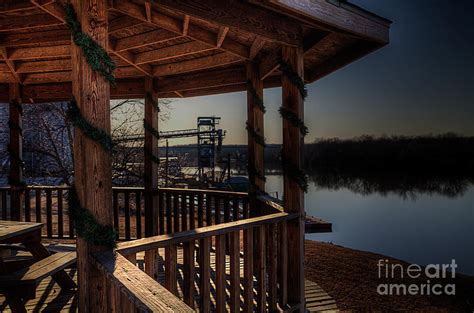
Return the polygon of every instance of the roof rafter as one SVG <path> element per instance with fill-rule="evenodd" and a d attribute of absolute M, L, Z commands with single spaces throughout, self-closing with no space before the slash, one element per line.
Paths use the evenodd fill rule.
<path fill-rule="evenodd" d="M 0 54 L 2 54 L 5 62 L 11 73 L 15 79 L 17 83 L 21 83 L 21 77 L 16 71 L 14 62 L 9 59 L 7 48 L 3 47 L 0 47 Z"/>

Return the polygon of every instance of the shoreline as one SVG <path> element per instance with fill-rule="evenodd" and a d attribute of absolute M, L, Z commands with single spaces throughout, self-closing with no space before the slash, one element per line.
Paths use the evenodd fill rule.
<path fill-rule="evenodd" d="M 306 278 L 315 282 L 335 300 L 339 309 L 343 311 L 367 312 L 382 311 L 396 311 L 437 312 L 474 312 L 474 277 L 457 273 L 455 278 L 433 279 L 422 277 L 414 279 L 405 277 L 392 279 L 379 278 L 377 264 L 380 259 L 386 259 L 391 264 L 398 264 L 406 269 L 410 263 L 387 256 L 370 252 L 352 249 L 333 244 L 316 241 L 305 240 L 305 274 Z M 438 284 L 444 286 L 448 284 L 455 285 L 455 295 L 397 295 L 381 295 L 377 293 L 377 288 L 380 284 L 415 285 L 420 286 L 428 281 L 431 285 Z"/>

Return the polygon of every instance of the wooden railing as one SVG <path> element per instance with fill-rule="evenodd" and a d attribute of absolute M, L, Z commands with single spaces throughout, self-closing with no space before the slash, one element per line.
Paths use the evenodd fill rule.
<path fill-rule="evenodd" d="M 170 233 L 207 226 L 244 218 L 249 216 L 248 197 L 246 193 L 206 190 L 161 188 L 153 192 L 153 196 L 157 199 L 159 215 L 158 223 L 160 234 Z M 44 222 L 43 236 L 47 238 L 68 239 L 75 238 L 73 227 L 69 220 L 69 214 L 67 202 L 67 194 L 69 187 L 30 186 L 24 189 L 24 204 L 20 209 L 21 221 Z M 113 187 L 113 207 L 114 225 L 119 235 L 119 240 L 125 240 L 138 239 L 144 237 L 145 216 L 144 211 L 144 189 L 137 187 Z M 0 187 L 0 214 L 2 219 L 6 220 L 11 219 L 10 194 L 10 187 Z"/>
<path fill-rule="evenodd" d="M 299 214 L 275 213 L 268 215 L 240 220 L 179 232 L 120 243 L 116 251 L 130 260 L 136 260 L 136 254 L 145 251 L 160 251 L 164 257 L 164 268 L 161 281 L 169 292 L 183 300 L 191 308 L 199 307 L 200 311 L 207 312 L 211 311 L 224 312 L 228 310 L 236 312 L 270 311 L 288 307 L 287 298 L 288 245 L 286 228 L 288 220 L 298 218 Z M 144 263 L 145 271 L 148 264 Z"/>

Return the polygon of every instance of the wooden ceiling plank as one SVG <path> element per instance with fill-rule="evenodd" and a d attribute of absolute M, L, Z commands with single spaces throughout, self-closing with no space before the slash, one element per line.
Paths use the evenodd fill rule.
<path fill-rule="evenodd" d="M 143 21 L 138 20 L 127 15 L 119 17 L 118 17 L 114 19 L 109 22 L 109 30 L 108 28 L 109 35 L 112 35 L 124 29 L 135 26 L 143 24 Z"/>
<path fill-rule="evenodd" d="M 54 17 L 59 21 L 63 23 L 64 23 L 65 10 L 62 6 L 57 3 L 53 1 L 45 4 L 40 3 L 38 0 L 30 0 L 33 5 L 34 5 L 46 13 L 47 13 Z"/>
<path fill-rule="evenodd" d="M 181 35 L 177 35 L 173 33 L 163 29 L 159 29 L 148 32 L 134 35 L 116 40 L 115 45 L 115 51 L 119 52 L 138 48 L 159 43 L 165 42 L 169 40 L 174 39 L 181 37 Z"/>
<path fill-rule="evenodd" d="M 142 64 L 171 59 L 183 56 L 216 49 L 215 47 L 199 42 L 189 42 L 185 43 L 154 50 L 136 54 L 135 57 L 135 64 Z"/>
<path fill-rule="evenodd" d="M 42 73 L 51 72 L 64 71 L 71 70 L 72 67 L 70 59 L 62 59 L 58 60 L 37 61 L 33 62 L 29 61 L 25 62 L 20 62 L 16 65 L 17 73 L 21 74 L 34 73 Z"/>
<path fill-rule="evenodd" d="M 71 72 L 69 71 L 63 71 L 61 72 L 38 73 L 36 73 L 26 74 L 23 80 L 23 84 L 27 85 L 30 84 L 56 83 L 67 82 L 71 81 Z"/>
<path fill-rule="evenodd" d="M 111 0 L 110 10 L 114 10 L 155 26 L 169 30 L 177 34 L 182 34 L 182 21 L 166 15 L 153 9 L 152 21 L 148 23 L 145 13 L 140 6 L 128 0 Z M 212 32 L 190 23 L 188 27 L 187 36 L 197 41 L 214 46 L 216 43 L 216 34 Z M 233 40 L 228 39 L 221 47 L 221 49 L 240 56 L 244 58 L 248 58 L 248 48 L 245 46 Z"/>
<path fill-rule="evenodd" d="M 17 33 L 7 34 L 4 36 L 0 37 L 0 46 L 12 47 L 17 48 L 21 47 L 34 46 L 45 44 L 66 45 L 71 43 L 71 36 L 69 30 L 51 30 L 49 31 L 32 32 L 24 33 Z"/>
<path fill-rule="evenodd" d="M 0 21 L 0 32 L 15 32 L 25 30 L 31 30 L 53 26 L 61 25 L 62 23 L 55 18 L 49 15 L 38 14 L 36 15 L 30 15 L 20 16 L 12 18 L 2 19 Z"/>
<path fill-rule="evenodd" d="M 215 55 L 198 58 L 196 59 L 179 62 L 161 65 L 153 67 L 153 72 L 154 76 L 159 77 L 179 74 L 221 66 L 227 65 L 243 61 L 240 57 L 227 53 L 220 53 Z"/>
<path fill-rule="evenodd" d="M 225 1 L 219 0 L 155 0 L 156 4 L 191 16 L 213 22 L 228 27 L 233 27 L 250 34 L 258 35 L 269 41 L 278 42 L 285 45 L 296 46 L 300 45 L 302 41 L 302 30 L 299 24 L 284 15 L 262 8 L 253 4 L 242 1 L 230 0 Z"/>
<path fill-rule="evenodd" d="M 145 0 L 145 7 L 146 17 L 148 22 L 151 22 L 152 18 L 152 12 L 151 7 L 150 0 Z"/>
<path fill-rule="evenodd" d="M 52 58 L 57 57 L 70 57 L 71 53 L 71 45 L 62 45 L 60 46 L 36 47 L 12 49 L 9 56 L 10 60 L 36 60 Z"/>

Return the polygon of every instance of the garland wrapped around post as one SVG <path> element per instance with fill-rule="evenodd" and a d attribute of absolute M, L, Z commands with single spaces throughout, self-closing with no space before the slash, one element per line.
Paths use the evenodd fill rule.
<path fill-rule="evenodd" d="M 74 184 L 68 194 L 68 202 L 70 214 L 70 218 L 78 235 L 86 241 L 95 245 L 102 245 L 111 248 L 116 248 L 116 243 L 117 233 L 112 225 L 101 225 L 90 211 L 86 208 L 82 207 Z M 91 67 L 93 71 L 97 72 L 103 76 L 110 84 L 115 84 L 115 78 L 113 74 L 116 66 L 105 49 L 101 46 L 88 35 L 83 33 L 72 4 L 68 3 L 66 9 L 66 23 L 71 33 L 74 42 L 81 50 L 86 60 Z M 67 117 L 71 122 L 73 126 L 81 130 L 84 135 L 98 144 L 108 153 L 112 153 L 114 145 L 112 138 L 107 132 L 92 125 L 82 114 L 78 106 L 74 97 L 71 97 L 68 108 Z"/>
<path fill-rule="evenodd" d="M 308 178 L 305 172 L 289 160 L 285 159 L 283 152 L 281 155 L 282 163 L 282 167 L 285 173 L 287 173 L 291 178 L 295 180 L 304 192 L 307 192 L 308 186 Z M 290 83 L 297 87 L 304 101 L 307 96 L 307 90 L 304 81 L 289 63 L 280 58 L 279 61 L 281 73 L 286 76 Z M 282 106 L 279 110 L 280 116 L 284 119 L 286 119 L 291 126 L 298 128 L 303 137 L 307 135 L 309 131 L 303 120 L 302 120 L 293 112 Z"/>

